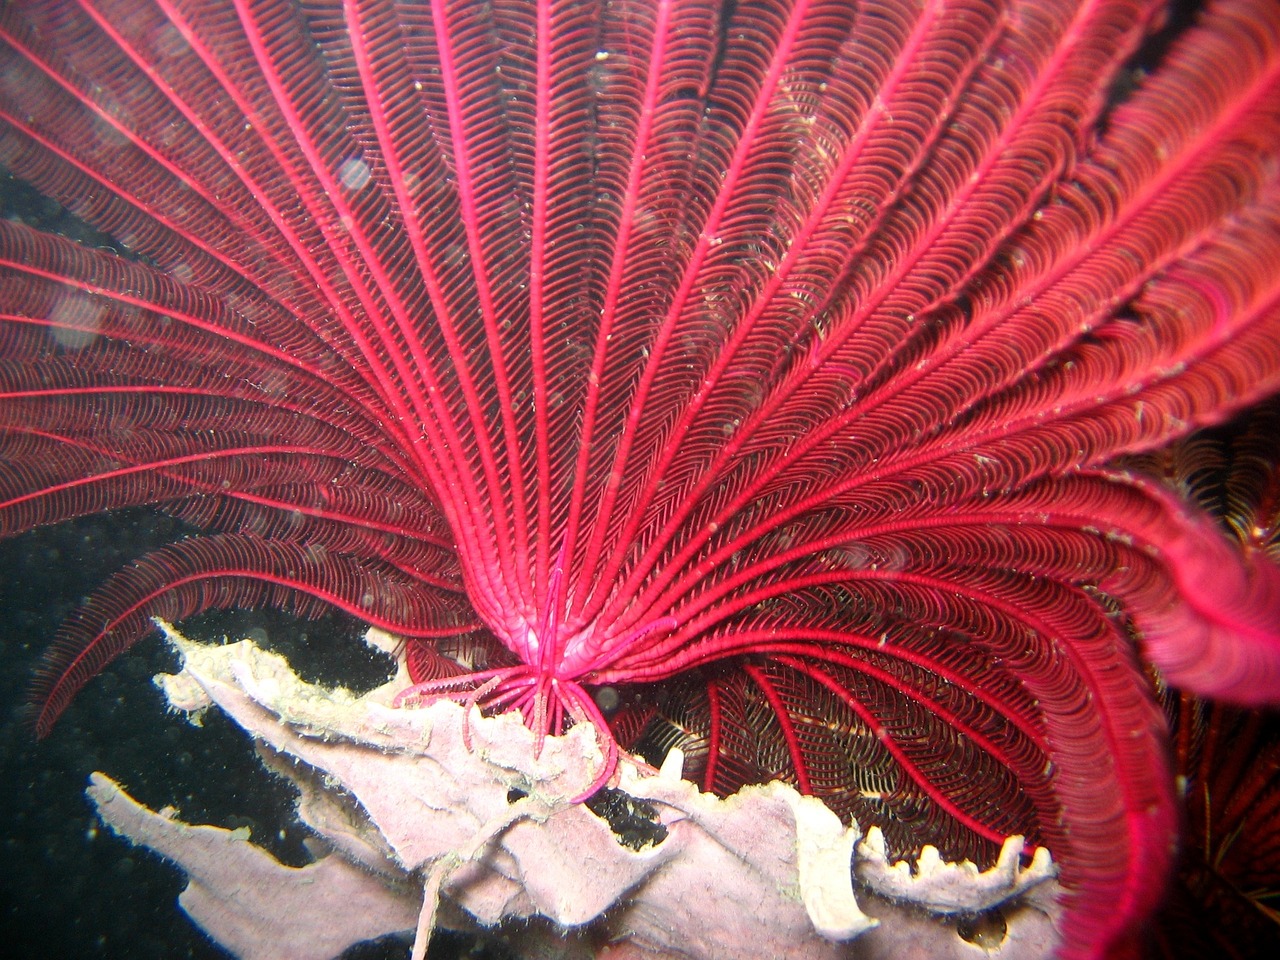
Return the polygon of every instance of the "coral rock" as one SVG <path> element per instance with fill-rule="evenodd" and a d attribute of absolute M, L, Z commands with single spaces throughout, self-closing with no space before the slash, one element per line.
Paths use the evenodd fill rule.
<path fill-rule="evenodd" d="M 433 925 L 493 927 L 508 920 L 543 916 L 565 931 L 563 956 L 728 958 L 845 956 L 852 938 L 859 956 L 899 956 L 905 947 L 929 956 L 1044 957 L 1057 944 L 1054 869 L 1042 852 L 1025 868 L 1019 867 L 1020 838 L 1010 839 L 997 867 L 981 875 L 972 864 L 951 865 L 923 855 L 915 875 L 902 863 L 890 865 L 877 830 L 864 838 L 856 825 L 845 826 L 822 803 L 778 782 L 747 788 L 723 801 L 678 778 L 679 752 L 659 771 L 622 757 L 612 782 L 626 794 L 651 806 L 667 833 L 635 850 L 622 843 L 608 824 L 573 798 L 594 780 L 604 759 L 590 724 L 544 740 L 540 748 L 515 713 L 488 718 L 445 699 L 418 710 L 388 706 L 397 681 L 363 696 L 303 683 L 283 659 L 244 642 L 218 647 L 196 645 L 169 631 L 185 662 L 181 675 L 158 678 L 177 708 L 197 712 L 214 704 L 259 741 L 267 764 L 296 783 L 299 816 L 332 850 L 305 868 L 284 867 L 240 832 L 184 824 L 171 814 L 148 811 L 103 774 L 95 775 L 89 793 L 108 826 L 176 862 L 190 877 L 180 904 L 214 939 L 242 958 L 335 957 L 353 943 L 418 926 L 420 952 Z M 975 939 L 956 917 L 998 910 L 996 941 Z"/>

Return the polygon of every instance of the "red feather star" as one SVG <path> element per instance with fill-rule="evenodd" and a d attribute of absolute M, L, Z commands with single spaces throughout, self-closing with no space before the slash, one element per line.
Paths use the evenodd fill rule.
<path fill-rule="evenodd" d="M 590 722 L 613 749 L 683 745 L 704 788 L 725 794 L 748 782 L 785 778 L 910 852 L 925 843 L 987 863 L 1011 833 L 1051 849 L 1067 892 L 1063 957 L 1118 951 L 1159 902 L 1176 848 L 1178 809 L 1165 722 L 1148 668 L 1183 690 L 1253 706 L 1280 703 L 1280 567 L 1226 539 L 1199 507 L 1114 462 L 1222 421 L 1280 389 L 1280 7 L 1270 0 L 1210 3 L 1138 72 L 1161 21 L 1160 3 L 987 0 L 581 2 L 336 0 L 16 0 L 0 9 L 0 164 L 111 240 L 97 246 L 0 220 L 0 536 L 124 506 L 151 505 L 208 531 L 161 548 L 107 582 L 62 629 L 36 687 L 42 736 L 84 684 L 152 627 L 216 607 L 283 606 L 306 615 L 335 606 L 408 639 L 415 680 L 405 704 L 445 695 L 518 712 L 540 737 Z"/>

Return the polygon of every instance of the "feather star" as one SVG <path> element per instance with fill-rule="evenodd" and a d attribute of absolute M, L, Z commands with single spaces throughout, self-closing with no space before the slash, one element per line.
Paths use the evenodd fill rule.
<path fill-rule="evenodd" d="M 620 750 L 685 752 L 688 772 L 709 792 L 781 778 L 883 834 L 890 848 L 993 863 L 1011 834 L 1052 851 L 1064 890 L 1064 958 L 1120 951 L 1157 904 L 1175 852 L 1177 796 L 1151 673 L 1184 690 L 1249 706 L 1280 702 L 1280 569 L 1261 552 L 1227 542 L 1200 508 L 1115 461 L 1220 422 L 1280 389 L 1280 8 L 1271 0 L 1209 2 L 1190 23 L 1162 28 L 1162 5 L 1138 0 L 610 0 L 299 0 L 14 0 L 0 9 L 0 165 L 65 208 L 96 239 L 84 243 L 16 221 L 0 221 L 0 536 L 123 506 L 150 505 L 204 530 L 146 556 L 105 583 L 62 628 L 34 690 L 41 736 L 87 681 L 162 619 L 227 607 L 339 608 L 405 638 L 412 681 L 402 706 L 450 698 L 520 715 L 536 742 L 589 723 L 607 749 L 591 792 L 613 774 Z"/>

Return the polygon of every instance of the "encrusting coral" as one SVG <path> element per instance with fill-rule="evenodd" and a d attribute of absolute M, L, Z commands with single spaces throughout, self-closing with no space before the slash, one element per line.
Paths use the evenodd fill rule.
<path fill-rule="evenodd" d="M 109 827 L 177 863 L 190 878 L 180 904 L 209 935 L 244 960 L 338 957 L 351 944 L 416 927 L 415 957 L 423 956 L 433 927 L 489 927 L 537 916 L 549 919 L 540 957 L 820 958 L 849 956 L 851 938 L 858 957 L 972 956 L 975 942 L 991 957 L 1048 958 L 1058 942 L 1055 869 L 1044 847 L 1022 867 L 1022 839 L 1009 838 L 995 867 L 981 873 L 972 863 L 947 864 L 929 847 L 914 866 L 889 862 L 881 832 L 845 825 L 819 801 L 778 782 L 747 788 L 723 801 L 680 778 L 678 750 L 658 772 L 623 756 L 612 781 L 666 828 L 648 842 L 628 844 L 603 820 L 573 798 L 596 777 L 604 757 L 588 724 L 546 739 L 535 757 L 534 736 L 513 713 L 489 718 L 445 699 L 417 711 L 390 707 L 401 678 L 361 696 L 300 681 L 283 659 L 245 642 L 215 647 L 188 642 L 170 628 L 169 637 L 185 659 L 181 673 L 158 678 L 172 705 L 195 716 L 215 705 L 257 740 L 265 763 L 298 787 L 297 815 L 328 848 L 316 861 L 299 869 L 283 865 L 238 830 L 184 824 L 173 811 L 150 812 L 104 774 L 96 774 L 88 792 Z M 372 641 L 394 643 L 374 631 Z"/>

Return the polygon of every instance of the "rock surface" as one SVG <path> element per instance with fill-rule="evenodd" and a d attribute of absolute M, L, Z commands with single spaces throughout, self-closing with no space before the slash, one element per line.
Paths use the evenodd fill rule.
<path fill-rule="evenodd" d="M 955 957 L 1036 958 L 1051 956 L 1057 942 L 1055 870 L 1043 851 L 1024 866 L 1021 838 L 1010 838 L 997 865 L 982 874 L 971 864 L 946 864 L 928 847 L 914 868 L 888 862 L 880 833 L 846 826 L 820 802 L 779 783 L 749 787 L 722 801 L 680 778 L 677 751 L 659 772 L 623 757 L 612 783 L 653 808 L 667 834 L 637 850 L 623 844 L 604 820 L 571 799 L 592 782 L 604 758 L 588 725 L 548 739 L 535 758 L 533 736 L 514 714 L 488 718 L 445 700 L 420 709 L 394 709 L 390 702 L 403 677 L 363 696 L 304 683 L 281 658 L 243 642 L 220 647 L 196 645 L 169 631 L 185 662 L 180 674 L 158 678 L 174 706 L 193 714 L 216 705 L 259 742 L 265 763 L 298 786 L 297 817 L 325 842 L 325 854 L 304 868 L 285 867 L 240 831 L 183 824 L 171 811 L 150 812 L 103 774 L 95 775 L 89 793 L 103 820 L 117 832 L 173 861 L 189 876 L 180 905 L 210 936 L 239 957 L 261 960 L 337 957 L 351 944 L 416 927 L 419 957 L 433 927 L 493 926 L 539 915 L 567 933 L 560 945 L 541 943 L 539 956 L 637 958 L 717 958 Z"/>

